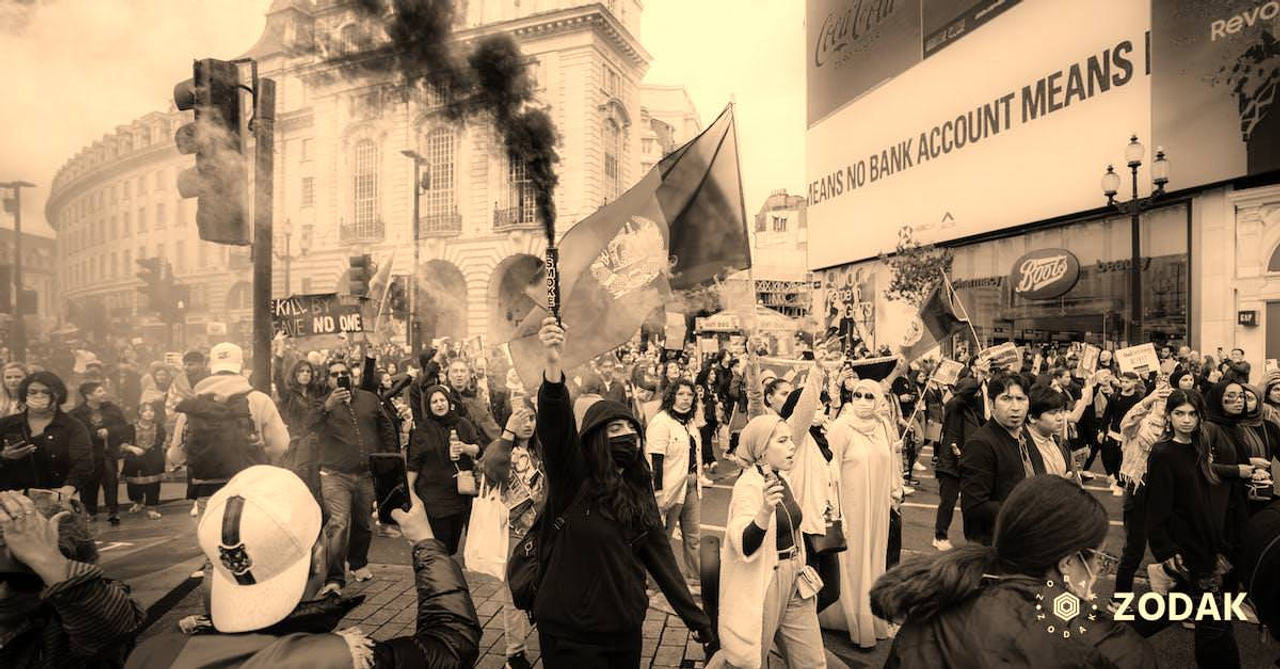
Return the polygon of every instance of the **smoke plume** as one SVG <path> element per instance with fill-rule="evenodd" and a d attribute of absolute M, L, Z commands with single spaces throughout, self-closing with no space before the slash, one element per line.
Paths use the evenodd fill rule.
<path fill-rule="evenodd" d="M 346 76 L 387 71 L 387 62 L 398 75 L 405 96 L 416 90 L 429 90 L 440 99 L 446 117 L 455 123 L 481 118 L 490 121 L 504 143 L 509 159 L 526 165 L 549 244 L 555 244 L 554 190 L 558 182 L 555 166 L 559 159 L 556 147 L 559 138 L 549 115 L 533 107 L 533 88 L 522 51 L 509 35 L 499 34 L 480 39 L 465 59 L 453 51 L 451 29 L 455 20 L 454 0 L 358 0 L 357 7 L 364 17 L 383 26 L 391 44 L 360 52 L 334 55 L 328 58 Z"/>

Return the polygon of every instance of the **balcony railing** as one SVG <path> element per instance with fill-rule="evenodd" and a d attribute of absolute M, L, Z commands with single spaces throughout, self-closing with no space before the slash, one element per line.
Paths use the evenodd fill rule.
<path fill-rule="evenodd" d="M 385 234 L 385 225 L 383 221 L 378 220 L 364 223 L 343 223 L 339 226 L 340 240 L 344 243 L 369 242 L 383 241 Z"/>
<path fill-rule="evenodd" d="M 495 208 L 493 212 L 493 226 L 496 233 L 533 227 L 537 227 L 538 223 L 531 206 L 527 207 Z"/>
<path fill-rule="evenodd" d="M 446 213 L 423 215 L 420 219 L 420 236 L 441 236 L 454 235 L 461 232 L 462 224 L 462 216 L 454 210 Z"/>

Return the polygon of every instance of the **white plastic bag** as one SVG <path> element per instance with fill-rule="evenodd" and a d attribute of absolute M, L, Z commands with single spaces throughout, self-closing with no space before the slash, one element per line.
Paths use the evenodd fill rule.
<path fill-rule="evenodd" d="M 482 477 L 481 482 L 481 494 L 474 500 L 467 531 L 467 538 L 464 553 L 464 559 L 468 570 L 490 575 L 500 580 L 505 579 L 506 565 L 509 547 L 508 510 L 501 498 L 501 494 L 497 486 L 487 485 Z"/>

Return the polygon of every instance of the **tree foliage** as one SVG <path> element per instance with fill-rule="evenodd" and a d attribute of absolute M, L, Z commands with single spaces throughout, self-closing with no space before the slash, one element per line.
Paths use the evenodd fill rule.
<path fill-rule="evenodd" d="M 935 283 L 941 279 L 943 273 L 949 274 L 955 256 L 950 249 L 938 248 L 932 244 L 922 245 L 914 238 L 911 226 L 903 226 L 899 233 L 899 239 L 893 254 L 881 253 L 881 260 L 890 268 L 891 276 L 886 295 L 887 299 L 904 301 L 918 307 L 924 300 Z"/>

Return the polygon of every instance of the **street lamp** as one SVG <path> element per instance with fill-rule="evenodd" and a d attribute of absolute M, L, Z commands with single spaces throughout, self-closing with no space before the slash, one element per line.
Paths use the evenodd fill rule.
<path fill-rule="evenodd" d="M 401 150 L 402 155 L 413 160 L 413 175 L 411 179 L 414 188 L 412 232 L 413 242 L 413 269 L 410 279 L 409 304 L 409 313 L 406 337 L 408 347 L 411 352 L 416 351 L 417 300 L 418 286 L 417 274 L 419 265 L 420 241 L 420 197 L 427 189 L 429 182 L 429 175 L 423 171 L 423 166 L 427 161 L 417 152 L 410 149 Z"/>
<path fill-rule="evenodd" d="M 1126 203 L 1115 200 L 1121 184 L 1121 178 L 1110 164 L 1101 179 L 1102 190 L 1109 204 L 1123 214 L 1130 215 L 1131 227 L 1130 304 L 1132 328 L 1129 337 L 1130 345 L 1142 344 L 1143 314 L 1141 278 L 1141 241 L 1140 218 L 1143 212 L 1155 207 L 1159 198 L 1165 194 L 1165 186 L 1168 182 L 1168 163 L 1162 148 L 1158 147 L 1152 167 L 1152 180 L 1154 187 L 1149 197 L 1143 198 L 1138 197 L 1138 170 L 1141 165 L 1145 150 L 1135 134 L 1125 149 L 1125 158 L 1131 173 L 1132 196 Z"/>
<path fill-rule="evenodd" d="M 306 255 L 310 249 L 312 237 L 310 224 L 303 224 L 299 240 L 299 252 L 296 256 L 292 254 L 290 242 L 292 233 L 291 219 L 286 219 L 282 232 L 285 241 L 283 254 L 275 253 L 276 258 L 285 261 L 285 298 L 289 297 L 291 293 L 291 262 Z"/>
<path fill-rule="evenodd" d="M 26 344 L 25 323 L 21 310 L 22 272 L 21 189 L 36 187 L 32 183 L 19 180 L 0 184 L 0 188 L 12 189 L 13 197 L 4 201 L 6 209 L 11 208 L 14 218 L 14 246 L 15 252 L 13 278 L 13 330 L 11 334 L 11 354 L 14 360 L 24 360 Z"/>

